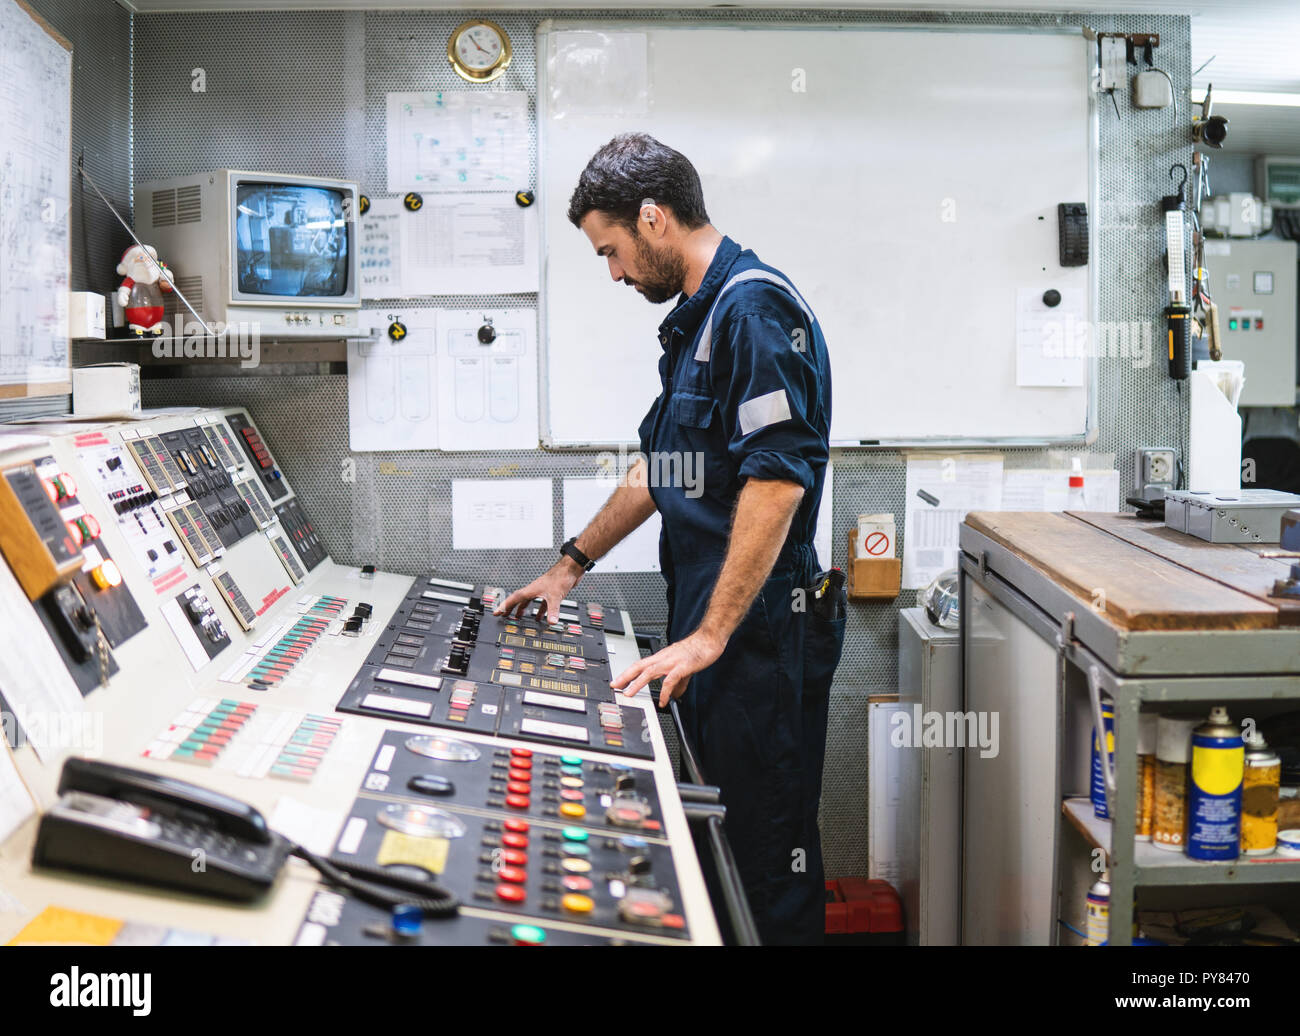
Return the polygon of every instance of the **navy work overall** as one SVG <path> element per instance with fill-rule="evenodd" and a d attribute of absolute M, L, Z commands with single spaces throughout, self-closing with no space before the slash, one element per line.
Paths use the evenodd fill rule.
<path fill-rule="evenodd" d="M 806 490 L 773 571 L 716 663 L 693 677 L 679 705 L 706 779 L 719 786 L 727 812 L 725 827 L 764 943 L 819 943 L 824 929 L 824 878 L 817 821 L 826 733 L 829 685 L 843 645 L 844 621 L 815 615 L 808 589 L 819 570 L 813 539 L 829 453 L 831 377 L 826 345 L 814 315 L 785 277 L 725 236 L 696 294 L 682 298 L 660 327 L 662 392 L 640 426 L 640 448 L 649 458 L 652 497 L 662 517 L 661 566 L 668 584 L 669 642 L 686 638 L 700 624 L 725 557 L 736 500 L 747 478 L 789 480 Z M 674 471 L 689 473 L 688 480 L 657 477 Z"/>

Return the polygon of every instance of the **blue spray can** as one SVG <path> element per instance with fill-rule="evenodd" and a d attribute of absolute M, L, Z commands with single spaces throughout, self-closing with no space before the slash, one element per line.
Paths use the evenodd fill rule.
<path fill-rule="evenodd" d="M 1245 754 L 1243 739 L 1239 728 L 1231 722 L 1226 709 L 1217 705 L 1211 711 L 1208 721 L 1193 731 L 1188 800 L 1188 836 L 1186 850 L 1188 856 L 1195 859 L 1220 861 L 1238 859 L 1240 852 L 1240 833 Z"/>

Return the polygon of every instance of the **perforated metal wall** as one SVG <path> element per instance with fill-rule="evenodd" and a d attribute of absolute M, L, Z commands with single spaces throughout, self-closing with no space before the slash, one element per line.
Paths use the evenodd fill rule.
<path fill-rule="evenodd" d="M 131 16 L 113 0 L 27 0 L 30 7 L 73 45 L 73 72 L 71 110 L 70 227 L 70 288 L 75 291 L 108 292 L 119 283 L 113 267 L 130 240 L 90 188 L 82 189 L 75 160 L 84 147 L 87 168 L 117 209 L 130 219 L 130 100 Z M 25 400 L 0 400 L 0 421 L 69 411 L 71 401 L 66 395 Z"/>
<path fill-rule="evenodd" d="M 358 177 L 372 195 L 384 194 L 384 98 L 388 91 L 464 88 L 444 60 L 447 35 L 469 12 L 299 13 L 137 16 L 135 152 L 138 178 L 178 175 L 222 166 Z M 525 582 L 553 560 L 548 550 L 452 551 L 450 539 L 451 479 L 502 474 L 556 478 L 555 542 L 561 542 L 559 478 L 596 474 L 595 454 L 394 452 L 351 455 L 348 449 L 346 380 L 336 375 L 145 381 L 145 404 L 242 404 L 251 409 L 338 560 L 412 573 L 435 569 L 466 579 L 487 571 L 508 584 Z M 1127 357 L 1101 358 L 1098 453 L 1114 453 L 1125 479 L 1134 446 L 1185 444 L 1185 414 L 1159 355 L 1163 243 L 1157 200 L 1169 191 L 1168 166 L 1191 160 L 1185 121 L 1175 129 L 1169 110 L 1138 112 L 1123 102 L 1101 112 L 1099 251 L 1101 320 L 1140 322 L 1152 331 L 1153 352 L 1146 367 Z M 897 609 L 915 604 L 916 593 L 905 591 L 894 603 L 852 605 L 847 640 L 833 698 L 822 812 L 828 874 L 866 873 L 867 693 L 896 690 Z M 921 24 L 1089 25 L 1095 29 L 1160 32 L 1157 63 L 1170 73 L 1181 98 L 1190 82 L 1189 19 L 1170 16 L 1058 16 L 835 11 L 763 12 L 728 10 L 691 12 L 587 12 L 592 20 L 660 18 L 704 22 L 911 22 Z M 894 511 L 903 530 L 904 463 L 898 452 L 837 452 L 834 485 L 834 564 L 845 564 L 844 531 L 860 512 Z M 614 576 L 597 570 L 587 577 L 591 594 L 628 609 L 639 626 L 661 629 L 665 616 L 661 579 L 651 575 Z M 511 69 L 493 88 L 535 91 L 534 29 L 541 19 L 564 12 L 496 12 L 515 49 Z M 1041 466 L 1045 451 L 1017 450 L 1006 453 L 1007 466 Z M 506 298 L 473 296 L 440 301 L 447 306 L 502 306 Z M 972 133 L 1033 133 L 1033 126 L 972 127 Z M 206 69 L 207 93 L 191 92 L 191 72 Z M 963 161 L 959 140 L 951 160 Z M 743 240 L 744 228 L 725 228 Z"/>

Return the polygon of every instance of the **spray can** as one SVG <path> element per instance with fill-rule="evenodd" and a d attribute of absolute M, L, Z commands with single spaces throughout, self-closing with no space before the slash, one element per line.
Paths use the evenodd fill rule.
<path fill-rule="evenodd" d="M 1175 716 L 1159 716 L 1157 722 L 1157 734 L 1153 804 L 1152 843 L 1157 848 L 1177 852 L 1183 849 L 1186 839 L 1186 802 L 1192 731 L 1199 720 Z"/>
<path fill-rule="evenodd" d="M 1107 820 L 1110 816 L 1107 803 L 1105 778 L 1098 734 L 1094 725 L 1092 737 L 1090 795 L 1095 817 Z M 1113 767 L 1114 749 L 1114 707 L 1112 699 L 1102 698 L 1102 711 L 1106 757 L 1109 765 Z"/>
<path fill-rule="evenodd" d="M 1245 751 L 1240 729 L 1230 720 L 1226 707 L 1212 707 L 1208 720 L 1193 731 L 1191 769 L 1188 793 L 1188 823 L 1187 856 L 1201 860 L 1233 860 L 1239 857 L 1241 849 L 1241 817 Z"/>
<path fill-rule="evenodd" d="M 1245 750 L 1241 827 L 1241 850 L 1248 856 L 1267 855 L 1273 852 L 1278 843 L 1278 816 L 1281 764 L 1279 756 L 1267 745 L 1263 736 L 1257 731 L 1245 739 Z"/>
<path fill-rule="evenodd" d="M 1100 946 L 1108 940 L 1110 896 L 1111 892 L 1109 870 L 1104 870 L 1096 882 L 1090 887 L 1086 899 L 1085 946 Z"/>
<path fill-rule="evenodd" d="M 1150 842 L 1152 838 L 1154 807 L 1155 761 L 1158 716 L 1149 713 L 1139 715 L 1138 746 L 1136 840 Z"/>

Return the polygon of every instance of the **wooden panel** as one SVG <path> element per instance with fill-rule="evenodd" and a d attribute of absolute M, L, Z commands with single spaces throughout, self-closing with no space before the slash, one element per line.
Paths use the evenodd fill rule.
<path fill-rule="evenodd" d="M 1271 597 L 1274 580 L 1287 578 L 1290 566 L 1289 560 L 1262 558 L 1258 556 L 1259 547 L 1243 544 L 1215 544 L 1169 528 L 1160 521 L 1144 520 L 1131 513 L 1067 512 L 1076 518 L 1123 540 L 1224 585 L 1250 595 L 1279 609 L 1279 625 L 1289 627 L 1300 626 L 1300 600 Z"/>
<path fill-rule="evenodd" d="M 1048 512 L 971 512 L 965 523 L 1006 547 L 1102 613 L 1115 624 L 1129 630 L 1234 629 L 1272 628 L 1278 625 L 1278 608 L 1197 574 L 1065 514 Z"/>

